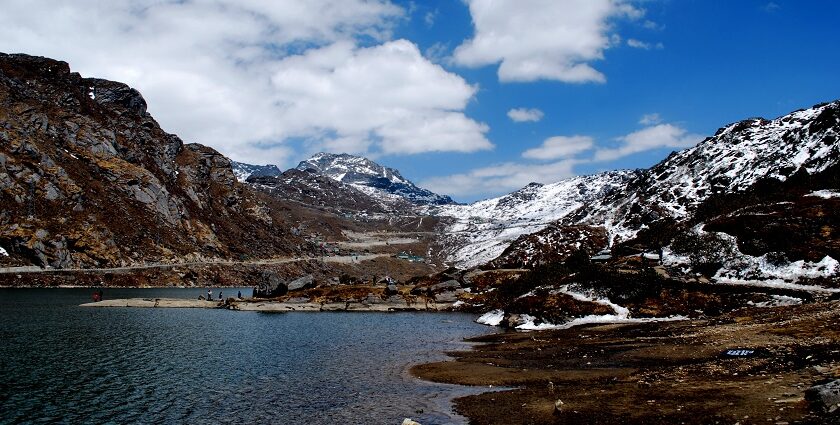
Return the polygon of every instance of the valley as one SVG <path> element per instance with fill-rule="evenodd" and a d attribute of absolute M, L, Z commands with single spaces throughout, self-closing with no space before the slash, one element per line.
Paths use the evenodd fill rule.
<path fill-rule="evenodd" d="M 83 77 L 58 60 L 0 53 L 0 287 L 58 288 L 245 287 L 255 291 L 248 300 L 108 300 L 97 307 L 186 307 L 259 311 L 453 311 L 473 314 L 480 323 L 511 331 L 480 338 L 475 351 L 454 354 L 456 361 L 416 366 L 415 374 L 439 382 L 519 387 L 460 399 L 456 408 L 477 423 L 493 423 L 500 411 L 516 412 L 522 423 L 609 422 L 626 416 L 634 423 L 668 423 L 696 418 L 736 421 L 779 406 L 770 421 L 821 421 L 829 416 L 804 400 L 801 393 L 821 379 L 838 378 L 835 324 L 840 281 L 840 100 L 817 105 L 773 119 L 753 118 L 723 126 L 715 134 L 647 169 L 609 171 L 545 184 L 533 183 L 506 195 L 465 205 L 416 185 L 396 170 L 359 156 L 321 152 L 285 171 L 276 166 L 236 163 L 210 147 L 186 142 L 159 127 L 139 92 L 122 83 Z M 718 362 L 720 351 L 734 347 L 766 350 L 761 360 Z M 588 396 L 624 397 L 617 407 L 602 411 Z M 654 418 L 628 406 L 659 405 Z"/>

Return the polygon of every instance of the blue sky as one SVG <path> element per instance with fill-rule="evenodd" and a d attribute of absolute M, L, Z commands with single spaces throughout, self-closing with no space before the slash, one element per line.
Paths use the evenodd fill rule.
<path fill-rule="evenodd" d="M 109 1 L 6 0 L 0 19 L 0 51 L 42 55 L 65 60 L 79 73 L 126 82 L 143 93 L 154 116 L 167 131 L 213 147 L 236 160 L 290 167 L 319 150 L 367 155 L 420 184 L 465 202 L 510 192 L 532 181 L 550 182 L 571 176 L 621 168 L 650 167 L 672 151 L 688 147 L 727 123 L 755 116 L 772 117 L 840 97 L 840 33 L 840 2 L 776 0 L 468 0 L 407 1 L 395 0 L 277 0 L 272 2 L 219 0 L 117 0 Z"/>

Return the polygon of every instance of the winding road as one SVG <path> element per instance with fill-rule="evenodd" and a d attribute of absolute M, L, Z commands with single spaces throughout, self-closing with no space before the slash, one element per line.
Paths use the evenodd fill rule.
<path fill-rule="evenodd" d="M 98 273 L 117 273 L 153 269 L 167 269 L 180 267 L 214 265 L 268 265 L 283 264 L 301 261 L 322 261 L 328 263 L 337 263 L 348 264 L 365 261 L 377 258 L 390 256 L 390 253 L 377 253 L 373 254 L 316 257 L 281 257 L 241 261 L 227 260 L 199 261 L 175 263 L 162 263 L 103 268 L 42 268 L 35 266 L 12 267 L 0 268 L 0 274 L 43 273 L 58 273 L 75 272 Z"/>

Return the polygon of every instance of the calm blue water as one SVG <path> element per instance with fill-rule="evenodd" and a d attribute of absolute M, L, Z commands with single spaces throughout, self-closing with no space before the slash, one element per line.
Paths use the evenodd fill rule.
<path fill-rule="evenodd" d="M 274 314 L 198 309 L 81 308 L 77 305 L 90 300 L 90 289 L 0 289 L 0 423 L 159 423 L 398 424 L 407 416 L 426 424 L 460 422 L 460 418 L 451 416 L 448 399 L 471 391 L 462 387 L 426 383 L 407 376 L 408 364 L 442 359 L 444 350 L 466 349 L 462 338 L 487 332 L 489 328 L 473 323 L 473 316 L 454 313 L 292 313 Z M 197 298 L 202 289 L 106 289 L 105 298 L 142 297 Z M 227 288 L 222 291 L 234 295 L 237 289 Z"/>

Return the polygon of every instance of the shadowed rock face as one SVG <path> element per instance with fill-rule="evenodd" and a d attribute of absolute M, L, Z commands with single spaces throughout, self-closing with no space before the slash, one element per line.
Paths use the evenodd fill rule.
<path fill-rule="evenodd" d="M 10 254 L 0 262 L 61 267 L 86 266 L 117 266 L 143 261 L 216 257 L 236 258 L 286 254 L 294 251 L 301 242 L 289 234 L 285 219 L 272 206 L 275 201 L 237 183 L 228 159 L 212 149 L 198 144 L 185 144 L 177 136 L 166 133 L 146 110 L 146 102 L 138 91 L 120 83 L 72 74 L 67 63 L 45 58 L 0 54 L 0 203 L 0 245 Z"/>

